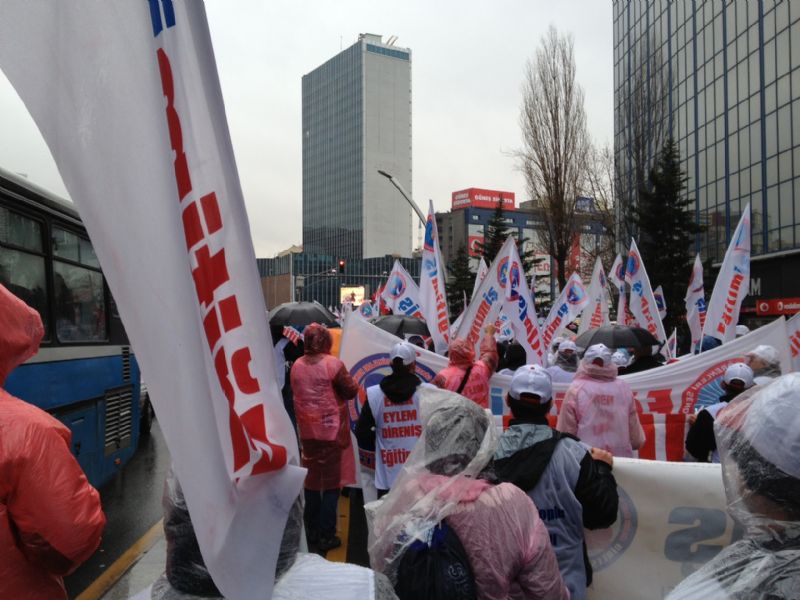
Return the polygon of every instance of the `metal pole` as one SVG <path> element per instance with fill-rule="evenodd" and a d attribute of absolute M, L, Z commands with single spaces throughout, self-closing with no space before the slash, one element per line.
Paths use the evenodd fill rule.
<path fill-rule="evenodd" d="M 411 206 L 418 216 L 424 226 L 427 221 L 426 217 L 417 205 L 405 191 L 397 179 L 392 175 L 384 171 L 379 169 L 378 173 L 389 179 L 391 183 L 392 183 Z"/>

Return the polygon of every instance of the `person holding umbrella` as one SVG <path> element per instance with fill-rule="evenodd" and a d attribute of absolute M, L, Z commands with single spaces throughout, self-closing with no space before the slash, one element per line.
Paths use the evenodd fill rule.
<path fill-rule="evenodd" d="M 611 350 L 603 344 L 594 344 L 587 349 L 579 367 L 575 378 L 569 388 L 559 414 L 556 429 L 562 432 L 577 436 L 583 442 L 611 453 L 615 456 L 632 457 L 633 451 L 644 445 L 645 435 L 638 417 L 632 391 L 628 384 L 617 377 L 617 366 L 613 363 Z"/>
<path fill-rule="evenodd" d="M 305 485 L 305 516 L 310 544 L 322 552 L 338 547 L 342 541 L 336 536 L 337 508 L 340 487 L 355 482 L 355 469 L 346 402 L 357 394 L 358 387 L 341 360 L 331 355 L 332 338 L 326 327 L 313 322 L 304 329 L 305 354 L 293 364 L 290 374 L 291 385 L 294 395 L 294 406 L 300 435 L 302 463 L 308 470 Z"/>

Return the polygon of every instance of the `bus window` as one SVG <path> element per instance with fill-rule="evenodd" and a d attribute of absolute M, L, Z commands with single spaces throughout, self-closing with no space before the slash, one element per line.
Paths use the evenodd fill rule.
<path fill-rule="evenodd" d="M 88 266 L 99 269 L 100 265 L 90 242 L 86 239 L 57 227 L 53 227 L 53 257 L 62 258 Z"/>
<path fill-rule="evenodd" d="M 45 329 L 45 339 L 47 339 L 48 320 L 45 267 L 45 257 L 34 253 L 43 253 L 41 223 L 0 207 L 0 280 L 6 288 L 39 312 Z M 7 244 L 16 248 L 6 247 Z"/>
<path fill-rule="evenodd" d="M 107 339 L 106 326 L 106 315 L 102 273 L 96 271 L 58 261 L 53 261 L 56 322 L 56 331 L 59 341 L 65 342 L 88 341 L 103 341 Z"/>

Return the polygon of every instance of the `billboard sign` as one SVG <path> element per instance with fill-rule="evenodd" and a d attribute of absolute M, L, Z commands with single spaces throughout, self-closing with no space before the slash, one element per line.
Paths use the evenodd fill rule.
<path fill-rule="evenodd" d="M 340 291 L 340 300 L 341 304 L 350 303 L 354 305 L 359 305 L 363 303 L 365 298 L 365 286 L 341 286 Z"/>
<path fill-rule="evenodd" d="M 498 203 L 502 202 L 502 208 L 505 210 L 516 210 L 515 201 L 515 194 L 512 192 L 474 188 L 469 188 L 464 190 L 453 192 L 451 208 L 454 210 L 470 207 L 495 209 Z"/>

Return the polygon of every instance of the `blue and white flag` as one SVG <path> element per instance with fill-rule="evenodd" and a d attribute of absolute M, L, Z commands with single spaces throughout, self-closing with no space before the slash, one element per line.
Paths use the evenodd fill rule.
<path fill-rule="evenodd" d="M 411 276 L 398 260 L 395 260 L 393 268 L 381 292 L 380 297 L 385 307 L 389 309 L 394 314 L 423 318 L 419 288 Z"/>
<path fill-rule="evenodd" d="M 552 342 L 569 324 L 573 322 L 589 303 L 589 297 L 586 289 L 577 273 L 573 273 L 568 280 L 555 303 L 554 303 L 542 328 L 542 333 L 544 348 L 549 348 Z"/>
<path fill-rule="evenodd" d="M 631 286 L 629 308 L 638 325 L 646 329 L 661 343 L 665 343 L 667 339 L 659 313 L 655 297 L 640 254 L 636 243 L 632 239 L 625 275 L 625 280 Z"/>
<path fill-rule="evenodd" d="M 434 209 L 430 200 L 426 224 L 421 264 L 420 281 L 420 298 L 423 316 L 426 320 L 437 353 L 443 354 L 448 350 L 450 339 L 450 326 L 449 313 L 445 285 L 445 275 L 442 262 Z"/>
<path fill-rule="evenodd" d="M 503 294 L 503 304 L 500 317 L 506 317 L 516 340 L 525 349 L 527 364 L 542 364 L 544 349 L 535 308 L 525 276 L 522 262 L 519 256 L 516 244 L 513 238 L 509 237 L 498 257 L 497 274 L 498 282 Z"/>

